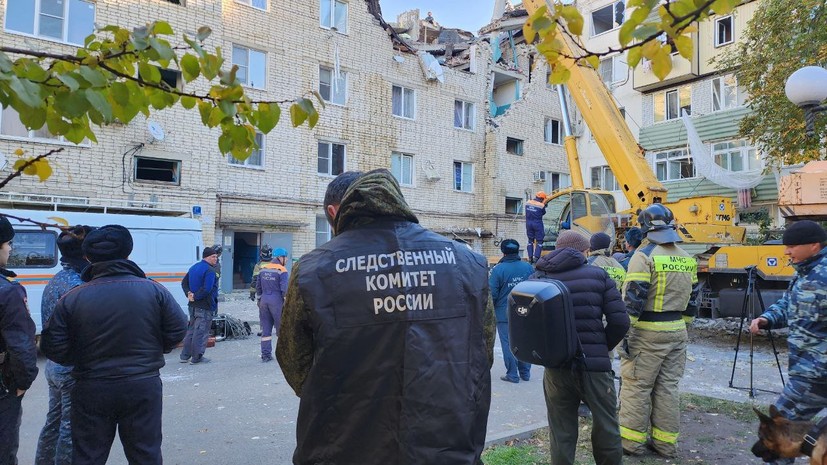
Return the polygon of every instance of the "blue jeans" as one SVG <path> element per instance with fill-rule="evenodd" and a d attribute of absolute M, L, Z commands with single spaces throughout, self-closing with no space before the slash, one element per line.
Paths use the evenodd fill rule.
<path fill-rule="evenodd" d="M 13 386 L 9 393 L 0 399 L 0 464 L 7 465 L 14 465 L 18 464 L 16 456 L 19 446 L 19 430 L 21 425 L 22 415 L 22 396 L 16 396 L 16 390 Z"/>
<path fill-rule="evenodd" d="M 782 416 L 790 420 L 799 421 L 809 421 L 824 408 L 827 408 L 827 383 L 814 383 L 809 380 L 798 377 L 791 377 L 787 382 L 780 397 L 775 403 L 776 408 L 778 409 Z M 794 464 L 794 459 L 783 458 L 772 462 L 777 465 Z"/>
<path fill-rule="evenodd" d="M 188 359 L 192 356 L 198 358 L 204 355 L 207 344 L 212 320 L 216 312 L 209 310 L 191 307 L 191 317 L 189 321 L 186 335 L 183 342 L 183 348 L 179 358 L 184 359 Z"/>
<path fill-rule="evenodd" d="M 508 322 L 497 322 L 497 329 L 501 344 L 506 372 L 506 377 L 512 381 L 519 381 L 519 378 L 527 382 L 530 378 L 530 374 L 531 364 L 517 360 L 511 351 L 510 346 L 508 332 Z"/>
<path fill-rule="evenodd" d="M 72 465 L 72 450 L 70 412 L 71 408 L 71 392 L 76 381 L 71 376 L 72 367 L 62 366 L 50 360 L 45 364 L 46 376 L 49 387 L 49 407 L 45 424 L 42 430 L 38 441 L 35 461 L 35 465 Z"/>

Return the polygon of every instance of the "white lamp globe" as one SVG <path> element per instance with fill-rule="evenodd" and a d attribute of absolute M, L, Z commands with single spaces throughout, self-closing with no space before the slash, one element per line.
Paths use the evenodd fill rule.
<path fill-rule="evenodd" d="M 812 105 L 816 105 L 827 99 L 827 69 L 816 66 L 806 66 L 796 71 L 787 79 L 785 87 L 785 92 L 788 99 L 798 106 Z"/>

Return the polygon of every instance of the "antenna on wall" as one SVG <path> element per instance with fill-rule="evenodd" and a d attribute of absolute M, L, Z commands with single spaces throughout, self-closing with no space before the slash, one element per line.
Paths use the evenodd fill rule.
<path fill-rule="evenodd" d="M 165 139 L 165 134 L 164 130 L 161 125 L 157 122 L 152 120 L 147 120 L 147 129 L 149 133 L 151 138 L 149 142 L 151 144 L 157 142 L 161 142 Z"/>

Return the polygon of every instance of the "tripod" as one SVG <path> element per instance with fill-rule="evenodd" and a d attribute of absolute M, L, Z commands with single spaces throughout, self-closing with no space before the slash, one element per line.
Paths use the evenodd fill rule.
<path fill-rule="evenodd" d="M 760 307 L 761 313 L 765 312 L 765 305 L 755 277 L 757 268 L 754 264 L 744 268 L 747 272 L 747 284 L 744 292 L 743 303 L 740 318 L 740 322 L 732 368 L 731 377 L 729 383 L 729 388 L 740 389 L 747 389 L 749 392 L 749 397 L 754 399 L 756 390 L 773 393 L 778 392 L 754 388 L 754 373 L 753 369 L 754 349 L 754 336 L 750 331 L 749 338 L 749 362 L 750 374 L 749 387 L 737 387 L 733 385 L 734 375 L 740 347 L 744 324 L 747 319 L 751 322 L 755 317 L 755 297 Z M 776 348 L 771 330 L 767 328 L 767 332 L 783 387 L 785 383 L 779 360 L 779 354 Z"/>

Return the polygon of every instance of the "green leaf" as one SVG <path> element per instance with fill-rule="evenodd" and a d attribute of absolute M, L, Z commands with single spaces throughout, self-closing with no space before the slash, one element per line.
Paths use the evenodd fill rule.
<path fill-rule="evenodd" d="M 201 72 L 207 80 L 212 80 L 216 77 L 218 72 L 220 69 L 221 63 L 217 56 L 209 54 L 206 54 L 201 62 Z"/>
<path fill-rule="evenodd" d="M 586 60 L 591 67 L 596 70 L 599 68 L 600 61 L 598 57 L 594 55 L 589 55 L 591 56 L 586 57 Z"/>
<path fill-rule="evenodd" d="M 161 75 L 159 69 L 154 65 L 147 63 L 139 63 L 139 72 L 141 79 L 147 82 L 155 84 L 159 83 L 161 79 Z"/>
<path fill-rule="evenodd" d="M 8 73 L 12 71 L 13 65 L 12 61 L 8 57 L 4 52 L 0 52 L 0 73 Z"/>
<path fill-rule="evenodd" d="M 64 137 L 71 142 L 78 144 L 82 143 L 86 139 L 89 134 L 88 127 L 81 124 L 72 124 L 70 130 L 65 133 Z M 91 138 L 95 138 L 93 134 Z"/>
<path fill-rule="evenodd" d="M 533 43 L 537 35 L 536 31 L 533 27 L 533 21 L 527 20 L 523 26 L 523 33 L 526 43 L 530 44 Z"/>
<path fill-rule="evenodd" d="M 80 85 L 76 79 L 70 74 L 66 73 L 67 74 L 62 74 L 57 76 L 58 80 L 68 87 L 70 91 L 74 91 L 78 89 Z"/>
<path fill-rule="evenodd" d="M 236 115 L 236 108 L 235 104 L 231 101 L 227 100 L 220 100 L 218 104 L 224 114 L 231 117 Z"/>
<path fill-rule="evenodd" d="M 182 96 L 180 100 L 181 106 L 188 110 L 193 108 L 197 103 L 197 99 L 193 97 L 187 96 Z"/>
<path fill-rule="evenodd" d="M 652 59 L 652 70 L 659 80 L 664 80 L 670 72 L 672 68 L 672 63 L 670 50 L 672 48 L 668 45 L 664 45 L 657 54 L 656 53 Z"/>
<path fill-rule="evenodd" d="M 268 134 L 272 129 L 276 127 L 279 121 L 281 110 L 279 106 L 275 104 L 263 103 L 259 104 L 257 117 L 258 123 L 258 129 L 264 134 Z"/>
<path fill-rule="evenodd" d="M 205 40 L 211 35 L 212 31 L 208 26 L 200 26 L 197 31 L 196 38 L 199 42 L 203 42 Z"/>
<path fill-rule="evenodd" d="M 644 40 L 660 32 L 660 30 L 657 26 L 650 24 L 644 24 L 633 31 L 632 35 L 635 39 L 640 40 Z"/>
<path fill-rule="evenodd" d="M 544 16 L 537 19 L 533 21 L 531 26 L 534 31 L 540 32 L 545 30 L 551 27 L 553 23 L 550 18 Z"/>
<path fill-rule="evenodd" d="M 16 75 L 12 75 L 9 81 L 9 88 L 15 92 L 17 98 L 28 107 L 35 108 L 41 108 L 44 104 L 41 95 L 41 87 L 38 85 L 26 79 L 19 79 Z"/>
<path fill-rule="evenodd" d="M 104 118 L 105 122 L 111 122 L 113 119 L 113 111 L 110 103 L 101 91 L 93 90 L 86 90 L 86 98 L 95 110 L 97 110 Z"/>
<path fill-rule="evenodd" d="M 582 35 L 584 20 L 578 9 L 573 5 L 564 5 L 558 9 L 561 15 L 565 20 L 569 30 L 573 35 L 578 36 Z"/>
<path fill-rule="evenodd" d="M 182 72 L 184 79 L 188 82 L 195 80 L 200 74 L 200 66 L 198 60 L 195 56 L 189 54 L 185 54 L 180 60 L 180 69 Z"/>
<path fill-rule="evenodd" d="M 693 44 L 692 40 L 689 36 L 683 35 L 678 36 L 674 37 L 674 42 L 677 49 L 681 56 L 689 61 L 691 59 L 693 52 Z"/>
<path fill-rule="evenodd" d="M 299 104 L 295 103 L 290 106 L 290 110 L 291 122 L 293 127 L 297 127 L 304 123 L 308 117 L 307 113 Z"/>
<path fill-rule="evenodd" d="M 46 121 L 47 112 L 45 108 L 40 108 L 34 109 L 25 112 L 19 113 L 19 117 L 21 122 L 29 129 L 36 130 L 42 128 Z"/>
<path fill-rule="evenodd" d="M 155 34 L 168 35 L 173 35 L 174 31 L 168 22 L 162 21 L 155 21 L 152 25 L 152 29 Z"/>
<path fill-rule="evenodd" d="M 104 87 L 108 85 L 108 81 L 102 70 L 96 69 L 91 68 L 87 66 L 80 66 L 78 69 L 78 73 L 93 87 Z"/>
<path fill-rule="evenodd" d="M 72 119 L 77 118 L 85 114 L 91 103 L 86 99 L 86 90 L 80 90 L 73 92 L 68 92 L 56 93 L 54 96 L 54 107 L 66 117 Z"/>
<path fill-rule="evenodd" d="M 48 160 L 44 159 L 41 159 L 32 164 L 36 169 L 36 174 L 40 180 L 40 182 L 44 182 L 51 176 L 53 172 Z"/>
<path fill-rule="evenodd" d="M 60 114 L 53 110 L 47 112 L 47 117 L 46 122 L 47 128 L 50 133 L 54 135 L 62 135 L 66 133 L 72 127 L 69 123 L 62 118 Z"/>
<path fill-rule="evenodd" d="M 562 84 L 566 83 L 569 79 L 571 74 L 570 70 L 563 65 L 559 64 L 554 67 L 549 79 L 549 83 L 553 85 L 558 84 Z"/>
<path fill-rule="evenodd" d="M 113 82 L 111 88 L 110 92 L 114 101 L 118 104 L 122 106 L 128 105 L 130 100 L 130 93 L 128 87 L 124 83 L 120 82 Z"/>
<path fill-rule="evenodd" d="M 227 116 L 219 107 L 216 106 L 211 109 L 208 121 L 207 123 L 208 127 L 215 127 L 219 125 Z"/>
<path fill-rule="evenodd" d="M 618 35 L 618 39 L 621 46 L 624 47 L 630 43 L 633 38 L 633 33 L 637 24 L 630 20 L 623 23 L 620 28 Z"/>
<path fill-rule="evenodd" d="M 232 150 L 233 144 L 233 139 L 229 133 L 223 133 L 219 136 L 218 143 L 219 149 L 222 154 L 226 154 Z"/>
<path fill-rule="evenodd" d="M 642 49 L 639 45 L 628 50 L 627 57 L 627 63 L 631 68 L 635 68 L 639 63 L 642 57 Z"/>
<path fill-rule="evenodd" d="M 170 46 L 166 41 L 162 40 L 153 37 L 149 39 L 149 43 L 153 50 L 157 52 L 159 56 L 162 60 L 172 60 L 177 57 L 174 52 Z"/>
<path fill-rule="evenodd" d="M 245 126 L 233 125 L 229 130 L 230 137 L 232 138 L 232 147 L 231 152 L 234 157 L 239 160 L 246 160 L 252 153 L 254 142 L 254 138 L 250 138 L 250 133 Z"/>
<path fill-rule="evenodd" d="M 208 125 L 209 118 L 213 107 L 209 102 L 205 101 L 198 101 L 198 108 L 201 118 L 203 125 Z"/>
<path fill-rule="evenodd" d="M 167 94 L 168 93 L 162 90 L 152 89 L 147 89 L 147 94 L 150 105 L 154 108 L 159 110 L 163 109 L 167 107 L 169 103 L 166 97 Z"/>

